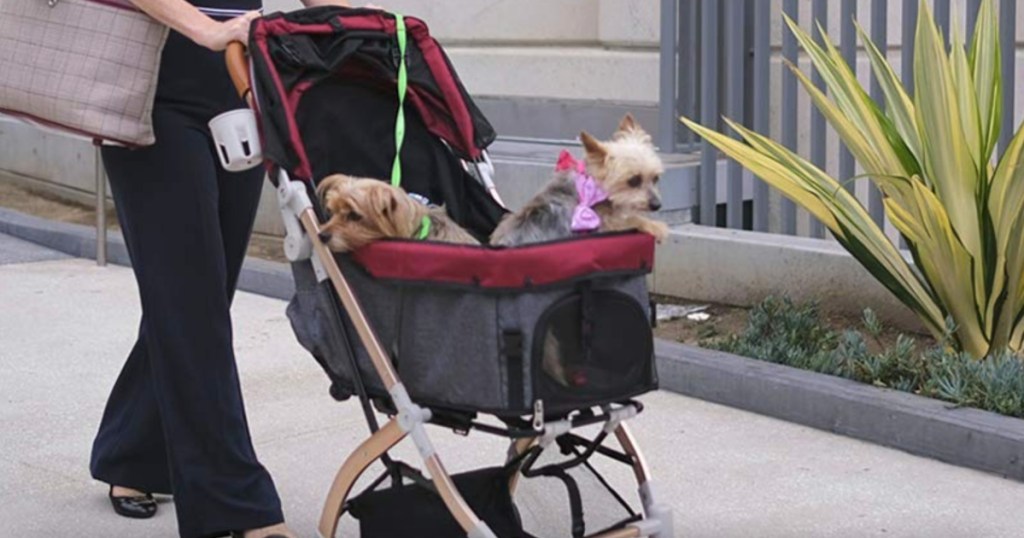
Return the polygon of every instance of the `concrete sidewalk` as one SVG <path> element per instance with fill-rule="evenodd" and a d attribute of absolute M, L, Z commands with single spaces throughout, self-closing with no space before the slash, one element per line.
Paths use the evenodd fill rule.
<path fill-rule="evenodd" d="M 827 433 L 667 393 L 646 396 L 647 411 L 632 423 L 657 478 L 660 495 L 675 507 L 678 536 L 851 536 L 1005 537 L 1024 536 L 1020 513 L 1024 497 L 1024 485 Z M 137 522 L 113 516 L 105 497 L 105 487 L 91 480 L 87 469 L 90 444 L 109 389 L 134 338 L 139 312 L 131 271 L 118 267 L 99 268 L 87 260 L 70 259 L 0 235 L 0 293 L 0 516 L 2 536 L 63 537 L 176 536 L 173 502 L 165 502 L 156 518 Z M 277 482 L 291 526 L 302 536 L 313 536 L 323 497 L 339 464 L 367 433 L 355 402 L 335 403 L 327 394 L 328 382 L 316 364 L 295 342 L 281 301 L 240 293 L 234 308 L 236 348 L 256 449 Z M 526 483 L 517 498 L 530 531 L 543 538 L 568 536 L 563 491 L 549 483 Z M 440 455 L 453 471 L 500 463 L 505 444 L 478 433 L 465 438 L 434 429 Z M 611 466 L 611 478 L 633 500 L 629 471 Z M 601 520 L 613 504 L 601 501 L 587 513 Z M 355 537 L 355 525 L 346 516 L 341 535 Z M 413 462 L 412 450 L 399 451 Z"/>

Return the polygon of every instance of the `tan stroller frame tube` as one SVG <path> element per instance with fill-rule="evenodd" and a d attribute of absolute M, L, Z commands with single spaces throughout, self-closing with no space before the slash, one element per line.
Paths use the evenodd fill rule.
<path fill-rule="evenodd" d="M 310 260 L 319 280 L 330 280 L 397 411 L 380 429 L 359 445 L 340 467 L 328 492 L 318 528 L 321 538 L 333 538 L 353 487 L 368 467 L 407 437 L 412 437 L 434 486 L 445 505 L 469 538 L 497 538 L 492 530 L 476 515 L 456 488 L 449 474 L 437 455 L 424 427 L 431 418 L 430 410 L 416 405 L 411 399 L 332 253 L 320 239 L 320 223 L 303 182 L 292 180 L 282 169 L 279 173 L 277 190 L 279 205 L 286 229 L 285 252 L 290 261 Z M 625 454 L 630 458 L 637 480 L 646 518 L 620 529 L 590 536 L 586 538 L 623 538 L 640 537 L 669 538 L 673 536 L 671 512 L 663 506 L 654 504 L 650 489 L 650 473 L 635 441 L 620 415 L 610 414 L 604 430 L 614 432 Z M 229 45 L 226 54 L 229 72 L 239 94 L 253 104 L 249 81 L 249 68 L 244 46 L 237 42 Z M 552 439 L 558 423 L 550 423 L 536 437 L 514 441 L 509 452 L 518 453 L 547 437 Z M 514 492 L 516 481 L 514 477 L 508 486 Z"/>

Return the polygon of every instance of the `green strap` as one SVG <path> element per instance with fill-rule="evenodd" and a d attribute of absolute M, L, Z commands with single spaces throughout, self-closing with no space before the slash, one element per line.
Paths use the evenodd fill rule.
<path fill-rule="evenodd" d="M 431 220 L 429 216 L 424 216 L 421 222 L 420 228 L 415 238 L 418 240 L 423 240 L 427 238 L 430 232 L 431 226 Z"/>
<path fill-rule="evenodd" d="M 391 178 L 392 185 L 397 187 L 401 186 L 402 165 L 401 167 L 400 153 L 403 145 L 405 133 L 405 126 L 404 103 L 408 85 L 406 59 L 407 33 L 404 18 L 400 13 L 394 13 L 396 24 L 396 32 L 400 55 L 397 84 L 399 105 L 395 125 L 395 145 L 396 151 L 393 163 Z M 431 220 L 429 216 L 423 216 L 421 225 L 415 237 L 418 241 L 428 238 L 431 228 Z"/>
<path fill-rule="evenodd" d="M 406 26 L 403 15 L 394 13 L 400 56 L 397 85 L 399 102 L 397 116 L 395 124 L 395 145 L 396 151 L 393 163 L 391 178 L 392 186 L 401 186 L 402 165 L 401 167 L 400 153 L 403 145 L 405 133 L 405 125 L 404 104 L 407 88 L 406 48 L 407 42 Z"/>

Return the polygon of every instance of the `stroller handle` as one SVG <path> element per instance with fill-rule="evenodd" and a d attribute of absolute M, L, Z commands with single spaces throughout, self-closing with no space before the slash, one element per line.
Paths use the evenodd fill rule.
<path fill-rule="evenodd" d="M 248 62 L 246 58 L 246 48 L 244 44 L 238 41 L 233 41 L 227 45 L 225 55 L 228 73 L 239 95 L 251 106 L 251 104 Z"/>

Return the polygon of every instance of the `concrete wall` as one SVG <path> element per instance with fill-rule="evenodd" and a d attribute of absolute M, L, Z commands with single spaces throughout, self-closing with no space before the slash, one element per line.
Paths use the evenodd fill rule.
<path fill-rule="evenodd" d="M 639 104 L 648 114 L 657 101 L 657 4 L 649 0 L 461 0 L 391 0 L 378 2 L 391 9 L 426 19 L 436 37 L 444 43 L 467 88 L 483 102 L 492 101 L 499 132 L 550 137 L 572 137 L 581 126 L 564 129 L 549 120 L 542 130 L 532 129 L 531 122 L 519 116 L 523 108 L 537 112 L 530 102 L 554 103 L 544 110 L 572 108 L 558 117 L 572 121 L 589 103 L 626 104 L 605 115 L 610 118 Z M 95 149 L 87 143 L 37 131 L 25 125 L 0 121 L 0 176 L 39 188 L 82 202 L 90 203 L 95 184 Z M 272 190 L 267 186 L 255 228 L 260 233 L 283 234 Z M 297 0 L 266 0 L 266 12 L 290 10 L 302 6 Z M 502 165 L 506 178 L 517 170 Z"/>
<path fill-rule="evenodd" d="M 658 93 L 658 1 L 649 0 L 380 0 L 386 7 L 427 19 L 435 36 L 444 43 L 463 81 L 502 134 L 571 140 L 582 127 L 595 133 L 606 132 L 623 111 L 634 111 L 654 132 Z M 86 201 L 93 188 L 93 149 L 89 145 L 38 132 L 25 126 L 0 123 L 0 169 L 43 187 Z M 900 2 L 888 2 L 890 59 L 899 70 Z M 263 233 L 281 232 L 272 197 L 266 195 L 256 228 Z M 798 144 L 805 155 L 809 146 L 809 105 L 805 93 L 799 92 L 800 107 Z M 499 181 L 516 181 L 524 174 L 519 157 L 502 160 Z M 1016 70 L 1017 122 L 1024 118 L 1024 69 Z M 777 59 L 772 64 L 771 95 L 779 96 L 783 66 Z M 266 11 L 288 10 L 300 6 L 298 0 L 266 0 Z M 858 0 L 858 17 L 870 32 L 869 0 Z M 780 46 L 783 28 L 779 17 L 771 18 L 773 46 Z M 838 2 L 830 2 L 829 30 L 838 36 Z M 810 0 L 800 0 L 800 24 L 810 28 Z M 857 64 L 858 76 L 867 84 L 869 67 L 862 54 Z M 771 110 L 771 136 L 780 136 L 777 110 Z M 1024 36 L 1024 8 L 1018 11 L 1018 43 Z M 829 155 L 835 155 L 838 142 L 833 133 L 828 133 Z M 965 0 L 954 0 L 954 11 L 962 21 Z M 777 13 L 782 0 L 771 0 L 774 4 L 773 13 Z M 827 164 L 830 171 L 837 171 L 834 159 Z M 690 185 L 678 189 L 689 197 Z M 1020 47 L 1016 50 L 1018 66 L 1022 61 Z"/>
<path fill-rule="evenodd" d="M 379 2 L 389 9 L 424 19 L 430 26 L 432 34 L 444 44 L 464 83 L 473 95 L 483 97 L 520 97 L 656 104 L 658 97 L 658 2 L 654 0 L 390 0 Z M 268 0 L 265 5 L 268 11 L 287 10 L 299 5 L 297 0 Z"/>

